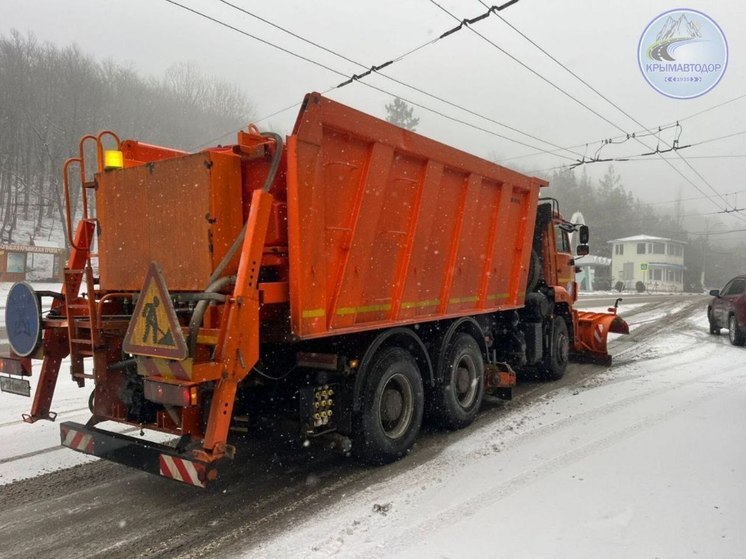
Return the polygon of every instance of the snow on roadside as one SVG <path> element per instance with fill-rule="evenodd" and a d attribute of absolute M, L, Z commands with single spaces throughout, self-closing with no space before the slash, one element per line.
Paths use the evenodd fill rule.
<path fill-rule="evenodd" d="M 318 511 L 305 522 L 263 544 L 245 550 L 243 557 L 484 557 L 676 557 L 694 554 L 712 557 L 741 557 L 746 541 L 742 527 L 746 517 L 746 448 L 740 443 L 746 435 L 746 370 L 745 349 L 729 346 L 727 338 L 708 335 L 704 315 L 686 320 L 687 328 L 643 343 L 635 361 L 613 368 L 578 387 L 556 391 L 531 406 L 518 406 L 447 447 L 433 460 L 392 477 L 347 500 Z"/>

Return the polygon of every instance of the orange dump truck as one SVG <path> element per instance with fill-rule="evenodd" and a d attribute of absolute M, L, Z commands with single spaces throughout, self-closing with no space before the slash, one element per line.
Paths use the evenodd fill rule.
<path fill-rule="evenodd" d="M 1 385 L 4 391 L 29 395 L 33 359 L 43 360 L 28 422 L 56 417 L 50 407 L 61 364 L 67 357 L 72 378 L 81 386 L 93 382 L 88 424 L 61 423 L 63 446 L 190 484 L 205 487 L 236 454 L 232 436 L 262 422 L 294 420 L 300 442 L 324 436 L 367 462 L 389 462 L 411 449 L 424 417 L 451 429 L 473 422 L 485 394 L 509 398 L 518 372 L 527 371 L 549 380 L 562 377 L 571 354 L 607 361 L 606 333 L 627 331 L 626 323 L 614 313 L 576 312 L 575 265 L 568 234 L 578 229 L 581 254 L 587 253 L 587 231 L 563 220 L 554 201 L 538 197 L 545 183 L 412 133 L 313 93 L 306 97 L 288 141 L 253 128 L 239 133 L 236 144 L 190 153 L 117 138 L 111 131 L 81 139 L 80 156 L 67 161 L 64 169 L 71 251 L 61 292 L 36 292 L 27 283 L 14 284 L 9 294 L 5 318 L 12 352 L 0 359 Z M 173 434 L 177 444 L 161 444 L 100 427 L 106 421 Z M 83 219 L 73 225 L 68 171 L 79 165 Z M 88 173 L 84 154 L 88 145 L 96 146 L 97 172 Z M 51 310 L 42 313 L 41 298 L 51 297 Z"/>

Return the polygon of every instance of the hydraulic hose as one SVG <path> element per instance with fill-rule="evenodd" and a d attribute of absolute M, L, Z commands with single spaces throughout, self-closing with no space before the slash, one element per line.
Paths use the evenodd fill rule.
<path fill-rule="evenodd" d="M 262 189 L 263 191 L 268 192 L 275 179 L 282 156 L 283 142 L 279 134 L 272 132 L 265 132 L 261 135 L 275 140 L 275 153 L 269 171 Z M 222 276 L 224 271 L 242 245 L 246 231 L 246 223 L 243 228 L 208 280 L 210 284 Z"/>
<path fill-rule="evenodd" d="M 200 300 L 196 305 L 191 317 L 189 327 L 189 336 L 188 341 L 189 353 L 193 358 L 199 329 L 201 325 L 205 312 L 209 305 L 210 300 Z M 227 276 L 219 279 L 211 283 L 207 288 L 204 293 L 214 293 L 235 282 L 237 276 Z"/>
<path fill-rule="evenodd" d="M 214 293 L 236 281 L 236 276 L 221 277 L 227 267 L 241 247 L 245 237 L 247 225 L 245 222 L 240 232 L 209 278 L 206 293 Z M 275 180 L 282 157 L 283 141 L 280 135 L 273 132 L 263 132 L 262 136 L 273 139 L 275 143 L 275 152 L 265 181 L 262 190 L 268 192 Z M 203 318 L 210 301 L 201 299 L 197 304 L 190 320 L 188 345 L 190 355 L 194 356 L 196 346 L 198 331 L 202 323 Z"/>

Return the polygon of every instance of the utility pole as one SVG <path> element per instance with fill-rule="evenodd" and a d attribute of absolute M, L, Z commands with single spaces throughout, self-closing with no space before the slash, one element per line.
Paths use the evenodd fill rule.
<path fill-rule="evenodd" d="M 709 242 L 709 220 L 705 217 L 705 240 L 702 247 L 702 265 L 700 283 L 703 290 L 705 289 L 705 277 L 706 257 L 707 249 Z"/>

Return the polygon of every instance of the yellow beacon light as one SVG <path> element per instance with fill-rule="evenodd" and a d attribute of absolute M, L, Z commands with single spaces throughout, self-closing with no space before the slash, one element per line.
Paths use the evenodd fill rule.
<path fill-rule="evenodd" d="M 118 150 L 106 150 L 104 153 L 104 166 L 105 170 L 119 169 L 123 168 L 123 153 Z"/>

